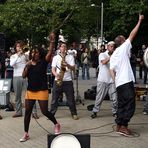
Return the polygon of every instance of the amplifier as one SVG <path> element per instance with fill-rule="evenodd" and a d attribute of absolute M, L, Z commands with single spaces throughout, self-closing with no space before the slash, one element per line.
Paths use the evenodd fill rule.
<path fill-rule="evenodd" d="M 0 105 L 8 105 L 10 101 L 10 93 L 11 79 L 0 79 Z"/>
<path fill-rule="evenodd" d="M 8 105 L 10 101 L 10 92 L 0 92 L 0 105 Z"/>

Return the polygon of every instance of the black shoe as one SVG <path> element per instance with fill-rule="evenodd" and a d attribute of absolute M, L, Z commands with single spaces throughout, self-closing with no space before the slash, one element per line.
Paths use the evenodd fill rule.
<path fill-rule="evenodd" d="M 15 114 L 12 116 L 13 118 L 22 117 L 22 114 L 16 114 L 18 113 Z"/>
<path fill-rule="evenodd" d="M 97 113 L 95 112 L 93 112 L 91 116 L 92 119 L 97 117 Z"/>
<path fill-rule="evenodd" d="M 78 120 L 80 118 L 76 115 L 72 115 L 72 117 L 74 120 Z"/>
<path fill-rule="evenodd" d="M 39 119 L 39 115 L 38 117 L 37 113 L 32 113 L 32 118 L 37 119 Z"/>
<path fill-rule="evenodd" d="M 116 118 L 117 118 L 117 114 L 115 113 L 113 113 L 112 116 Z"/>
<path fill-rule="evenodd" d="M 0 120 L 2 120 L 3 119 L 1 115 L 0 116 Z"/>

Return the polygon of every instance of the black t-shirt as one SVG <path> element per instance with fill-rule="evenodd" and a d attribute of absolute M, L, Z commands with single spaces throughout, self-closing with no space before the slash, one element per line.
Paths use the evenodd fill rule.
<path fill-rule="evenodd" d="M 34 91 L 46 90 L 48 89 L 47 84 L 47 74 L 46 76 L 47 69 L 47 65 L 48 65 L 47 61 L 43 60 L 39 61 L 36 65 L 31 65 L 31 67 L 29 68 L 27 76 L 28 80 L 28 85 L 27 90 Z"/>

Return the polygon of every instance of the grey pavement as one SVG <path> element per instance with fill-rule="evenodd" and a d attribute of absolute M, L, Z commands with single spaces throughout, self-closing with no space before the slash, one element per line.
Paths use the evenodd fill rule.
<path fill-rule="evenodd" d="M 126 137 L 118 135 L 114 130 L 114 117 L 112 117 L 111 108 L 111 101 L 105 100 L 102 105 L 101 110 L 97 118 L 93 119 L 90 118 L 91 112 L 87 110 L 87 105 L 93 104 L 95 102 L 91 100 L 84 100 L 84 106 L 81 104 L 77 104 L 78 114 L 80 118 L 79 120 L 74 120 L 71 118 L 69 109 L 65 106 L 60 106 L 56 115 L 57 120 L 61 123 L 62 129 L 62 133 L 73 133 L 84 134 L 86 133 L 91 135 L 91 148 L 134 148 L 146 148 L 148 143 L 148 116 L 142 114 L 143 106 L 143 101 L 136 101 L 136 112 L 129 125 L 129 127 L 134 133 L 134 137 Z M 39 107 L 38 108 L 38 113 L 40 117 L 37 121 L 33 119 L 31 121 L 29 135 L 30 133 L 30 140 L 20 144 L 19 140 L 23 135 L 23 117 L 16 118 L 12 118 L 13 112 L 6 112 L 2 109 L 0 112 L 3 118 L 0 122 L 0 148 L 47 148 L 47 132 L 53 133 L 53 125 L 46 117 L 41 114 Z M 84 92 L 92 86 L 96 85 L 96 78 L 94 78 L 95 74 L 94 69 L 90 69 L 91 71 L 91 80 L 82 80 L 80 77 L 78 83 L 79 93 L 82 99 L 84 98 Z M 12 103 L 14 100 L 14 93 L 11 93 L 11 97 Z M 50 105 L 51 94 L 48 101 Z"/>

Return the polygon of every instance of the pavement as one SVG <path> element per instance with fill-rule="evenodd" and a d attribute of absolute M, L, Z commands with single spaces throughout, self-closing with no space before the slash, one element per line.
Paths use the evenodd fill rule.
<path fill-rule="evenodd" d="M 87 106 L 92 104 L 95 102 L 92 100 L 84 100 L 84 106 L 81 102 L 77 104 L 78 115 L 80 119 L 78 120 L 73 120 L 71 117 L 70 112 L 67 106 L 59 106 L 56 116 L 57 120 L 58 120 L 62 127 L 62 133 L 80 134 L 90 134 L 90 140 L 91 144 L 90 148 L 134 148 L 146 148 L 148 143 L 148 116 L 142 114 L 143 106 L 143 101 L 136 101 L 136 111 L 134 116 L 129 124 L 129 128 L 133 131 L 133 137 L 125 137 L 117 134 L 114 130 L 114 117 L 112 117 L 111 108 L 111 101 L 105 99 L 102 105 L 101 110 L 97 118 L 93 119 L 90 118 L 91 112 L 87 110 Z M 7 112 L 3 110 L 0 111 L 0 115 L 4 118 L 0 122 L 0 148 L 47 148 L 48 144 L 47 135 L 50 133 L 54 133 L 53 125 L 46 117 L 41 114 L 39 107 L 38 106 L 37 110 L 40 117 L 38 120 L 32 119 L 30 124 L 30 128 L 29 133 L 31 139 L 26 142 L 20 144 L 19 140 L 23 135 L 24 131 L 23 130 L 23 123 L 24 117 L 15 118 L 11 118 L 14 112 Z M 90 80 L 83 80 L 79 77 L 78 86 L 79 94 L 82 100 L 84 99 L 84 91 L 91 88 L 92 86 L 96 85 L 95 70 L 90 68 L 91 76 Z M 11 93 L 11 101 L 14 102 L 14 93 Z M 49 101 L 49 106 L 50 104 L 51 96 L 50 94 Z M 74 80 L 74 84 L 76 88 L 76 83 Z M 23 101 L 24 103 L 24 98 L 23 96 Z M 24 96 L 24 92 L 23 95 Z"/>

